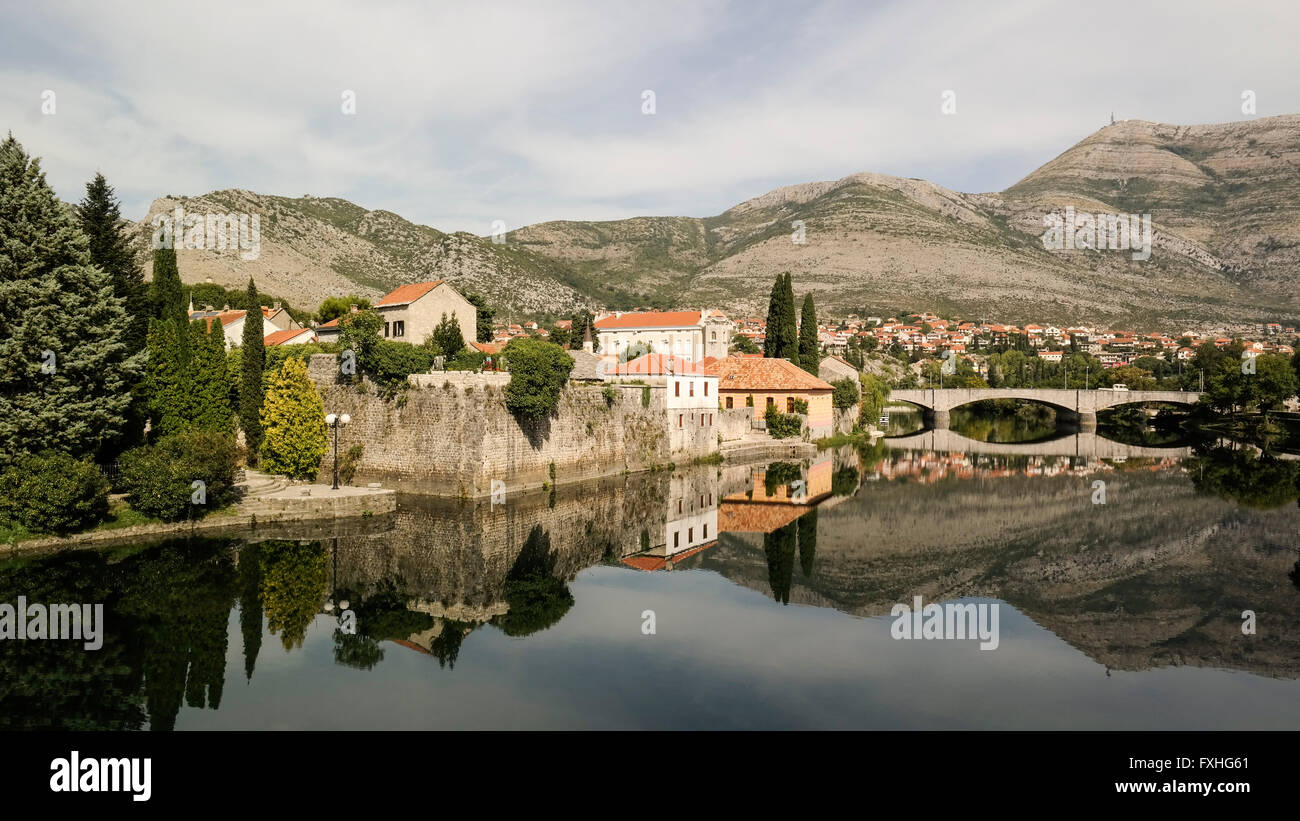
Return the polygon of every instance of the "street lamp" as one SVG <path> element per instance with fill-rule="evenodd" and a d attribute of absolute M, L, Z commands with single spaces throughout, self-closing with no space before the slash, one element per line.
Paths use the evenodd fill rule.
<path fill-rule="evenodd" d="M 339 427 L 350 423 L 350 416 L 347 414 L 338 415 L 331 413 L 325 417 L 325 422 L 327 426 L 333 429 L 333 445 L 334 453 L 333 484 L 332 489 L 339 490 L 338 471 L 338 431 Z"/>

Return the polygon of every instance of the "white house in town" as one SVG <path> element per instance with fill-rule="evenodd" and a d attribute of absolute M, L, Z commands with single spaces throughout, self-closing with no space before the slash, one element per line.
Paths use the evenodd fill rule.
<path fill-rule="evenodd" d="M 616 312 L 599 316 L 593 324 L 600 353 L 624 354 L 638 347 L 650 352 L 674 356 L 696 362 L 708 357 L 727 357 L 734 324 L 719 310 L 697 310 L 692 311 L 646 312 Z"/>
<path fill-rule="evenodd" d="M 598 370 L 607 381 L 637 380 L 646 384 L 664 387 L 670 450 L 674 454 L 684 453 L 707 454 L 717 449 L 718 376 L 707 373 L 702 365 L 682 357 L 653 353 L 622 363 L 612 362 L 612 355 L 598 366 Z"/>

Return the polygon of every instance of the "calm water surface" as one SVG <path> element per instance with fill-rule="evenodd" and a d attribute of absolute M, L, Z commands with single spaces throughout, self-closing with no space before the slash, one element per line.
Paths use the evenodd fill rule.
<path fill-rule="evenodd" d="M 108 636 L 99 652 L 58 641 L 0 641 L 0 726 L 141 729 L 378 728 L 1300 728 L 1299 462 L 1272 461 L 1230 450 L 1088 455 L 1089 441 L 1067 437 L 1008 454 L 1006 445 L 979 443 L 939 452 L 902 444 L 832 450 L 804 462 L 680 469 L 511 499 L 503 507 L 405 496 L 391 518 L 263 533 L 252 539 L 210 539 L 16 558 L 0 563 L 0 601 L 104 602 Z M 981 651 L 977 640 L 894 640 L 890 609 L 913 598 L 999 605 L 999 647 Z M 1256 613 L 1255 635 L 1242 634 L 1242 610 Z"/>

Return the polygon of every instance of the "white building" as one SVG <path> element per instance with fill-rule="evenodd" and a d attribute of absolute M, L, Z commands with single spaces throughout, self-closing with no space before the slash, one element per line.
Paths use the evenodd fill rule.
<path fill-rule="evenodd" d="M 639 380 L 646 384 L 664 387 L 670 449 L 673 454 L 688 453 L 697 455 L 711 453 L 717 449 L 717 430 L 716 415 L 719 409 L 718 376 L 706 373 L 702 365 L 680 357 L 655 353 L 645 355 L 624 363 L 605 361 L 599 371 L 609 381 Z"/>
<path fill-rule="evenodd" d="M 600 352 L 622 356 L 630 350 L 640 350 L 679 357 L 696 363 L 707 357 L 721 358 L 728 355 L 734 324 L 720 311 L 692 311 L 612 313 L 597 318 L 593 324 Z"/>

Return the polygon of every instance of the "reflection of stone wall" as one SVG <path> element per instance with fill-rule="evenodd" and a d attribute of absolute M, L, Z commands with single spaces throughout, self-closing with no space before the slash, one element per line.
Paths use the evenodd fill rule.
<path fill-rule="evenodd" d="M 446 618 L 487 617 L 503 612 L 505 579 L 532 531 L 538 526 L 547 534 L 557 558 L 555 576 L 570 580 L 582 569 L 601 562 L 606 555 L 616 558 L 639 551 L 643 528 L 662 541 L 671 473 L 657 472 L 572 485 L 556 489 L 553 506 L 549 492 L 508 496 L 506 504 L 493 506 L 487 501 L 462 501 L 403 495 L 392 530 L 372 537 L 340 537 L 338 544 L 338 586 L 369 592 L 383 580 L 394 581 L 415 609 Z"/>
<path fill-rule="evenodd" d="M 360 442 L 365 448 L 354 480 L 357 484 L 378 479 L 402 488 L 451 497 L 472 497 L 490 494 L 492 479 L 504 480 L 509 492 L 550 482 L 551 464 L 555 466 L 555 481 L 560 483 L 664 465 L 670 461 L 662 392 L 653 392 L 649 408 L 641 407 L 641 388 L 617 390 L 613 404 L 607 402 L 599 386 L 568 385 L 562 393 L 557 416 L 535 423 L 523 423 L 507 411 L 498 375 L 462 375 L 440 381 L 435 374 L 433 386 L 411 386 L 403 401 L 378 399 L 372 386 L 366 395 L 335 380 L 334 356 L 314 355 L 311 372 L 321 391 L 327 412 L 349 413 L 353 421 L 340 432 L 339 453 Z M 332 468 L 331 455 L 322 460 L 321 475 L 324 479 Z"/>

